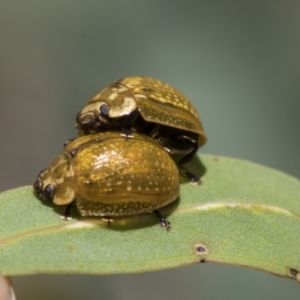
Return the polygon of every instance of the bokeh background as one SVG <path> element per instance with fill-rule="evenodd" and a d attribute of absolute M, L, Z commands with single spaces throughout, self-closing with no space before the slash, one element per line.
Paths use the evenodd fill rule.
<path fill-rule="evenodd" d="M 209 141 L 200 151 L 246 159 L 278 169 L 300 178 L 300 1 L 254 0 L 250 1 L 139 1 L 77 0 L 49 1 L 13 1 L 1 0 L 0 5 L 0 126 L 1 133 L 0 160 L 1 175 L 0 191 L 32 183 L 40 170 L 46 167 L 61 150 L 65 140 L 77 136 L 73 125 L 76 114 L 90 97 L 107 84 L 120 78 L 137 75 L 150 76 L 166 81 L 181 90 L 194 104 L 200 113 Z M 67 275 L 40 275 L 13 277 L 18 300 L 55 299 L 181 299 L 185 298 L 194 299 L 299 299 L 300 287 L 296 282 L 245 268 L 212 264 L 202 264 L 170 270 L 140 274 L 101 276 Z"/>

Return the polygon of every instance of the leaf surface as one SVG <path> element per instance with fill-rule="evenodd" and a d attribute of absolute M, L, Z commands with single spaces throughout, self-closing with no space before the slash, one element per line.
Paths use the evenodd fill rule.
<path fill-rule="evenodd" d="M 64 211 L 62 207 L 46 205 L 36 198 L 30 185 L 0 193 L 0 273 L 7 275 L 42 273 L 79 273 L 92 274 L 131 273 L 176 267 L 193 263 L 216 262 L 239 265 L 262 270 L 281 276 L 293 278 L 300 282 L 300 216 L 300 181 L 284 173 L 249 162 L 231 158 L 202 154 L 190 164 L 190 168 L 194 173 L 202 175 L 202 185 L 194 186 L 182 179 L 180 190 L 180 198 L 167 207 L 161 209 L 161 213 L 168 218 L 172 225 L 170 232 L 161 228 L 156 217 L 152 214 L 114 219 L 110 226 L 100 218 L 83 218 L 74 211 L 72 221 L 63 221 L 59 215 Z"/>

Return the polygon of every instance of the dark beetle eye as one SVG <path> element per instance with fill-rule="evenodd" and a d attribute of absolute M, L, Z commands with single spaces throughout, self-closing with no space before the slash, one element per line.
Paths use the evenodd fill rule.
<path fill-rule="evenodd" d="M 107 116 L 109 111 L 109 109 L 108 105 L 104 104 L 100 107 L 100 112 L 102 116 Z"/>
<path fill-rule="evenodd" d="M 45 188 L 43 192 L 43 194 L 46 200 L 51 200 L 52 198 L 52 193 L 54 189 L 53 185 L 49 184 L 45 187 Z"/>

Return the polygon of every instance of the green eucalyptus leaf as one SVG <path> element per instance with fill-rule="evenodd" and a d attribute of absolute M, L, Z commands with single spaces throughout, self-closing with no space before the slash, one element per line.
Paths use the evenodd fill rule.
<path fill-rule="evenodd" d="M 41 273 L 75 273 L 98 274 L 141 272 L 174 267 L 195 263 L 216 262 L 239 265 L 262 270 L 281 276 L 293 278 L 300 282 L 300 216 L 300 181 L 281 172 L 249 162 L 230 158 L 202 154 L 190 164 L 190 169 L 197 174 L 201 173 L 203 183 L 196 187 L 182 179 L 181 185 L 180 198 L 168 207 L 161 209 L 161 213 L 168 218 L 172 225 L 171 231 L 162 229 L 154 213 L 123 218 L 115 218 L 110 225 L 100 218 L 83 218 L 74 211 L 72 221 L 66 221 L 59 218 L 64 208 L 57 206 L 45 205 L 34 195 L 31 185 L 0 193 L 0 274 L 11 275 Z"/>

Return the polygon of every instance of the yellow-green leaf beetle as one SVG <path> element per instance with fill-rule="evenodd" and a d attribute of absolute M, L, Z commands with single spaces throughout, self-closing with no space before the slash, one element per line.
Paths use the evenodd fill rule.
<path fill-rule="evenodd" d="M 120 132 L 104 132 L 80 137 L 68 143 L 61 154 L 57 156 L 47 169 L 40 172 L 33 186 L 35 191 L 41 199 L 53 201 L 55 205 L 67 205 L 63 216 L 68 219 L 71 206 L 75 204 L 81 216 L 102 216 L 113 217 L 155 212 L 160 219 L 162 226 L 169 228 L 169 222 L 156 210 L 174 201 L 179 196 L 179 176 L 177 166 L 162 147 L 153 139 L 141 134 L 135 133 L 134 137 L 125 139 L 120 136 Z"/>
<path fill-rule="evenodd" d="M 80 135 L 111 130 L 122 130 L 123 136 L 127 137 L 132 135 L 132 131 L 143 133 L 161 141 L 165 149 L 171 154 L 179 154 L 177 163 L 181 171 L 190 178 L 191 183 L 197 183 L 200 179 L 186 170 L 182 165 L 190 161 L 201 146 L 205 144 L 207 139 L 202 126 L 200 118 L 196 110 L 189 100 L 180 92 L 173 87 L 159 80 L 148 77 L 128 77 L 108 85 L 89 100 L 76 117 L 76 127 L 79 129 Z"/>

